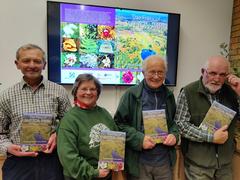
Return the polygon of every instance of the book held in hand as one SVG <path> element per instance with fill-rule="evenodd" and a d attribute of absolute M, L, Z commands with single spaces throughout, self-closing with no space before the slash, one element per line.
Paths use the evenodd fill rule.
<path fill-rule="evenodd" d="M 165 109 L 160 109 L 162 110 L 151 110 L 143 111 L 143 117 L 144 131 L 145 135 L 151 136 L 153 139 L 155 143 L 163 143 L 163 142 L 168 134 L 168 130 L 166 118 Z"/>
<path fill-rule="evenodd" d="M 202 122 L 199 127 L 204 130 L 206 130 L 210 132 L 211 133 L 213 133 L 220 128 L 225 125 L 229 125 L 234 117 L 236 113 L 236 112 L 220 103 L 216 101 L 214 101 L 210 107 Z"/>
<path fill-rule="evenodd" d="M 20 126 L 20 144 L 22 151 L 45 151 L 47 148 L 48 139 L 49 139 L 52 128 L 52 123 L 55 115 L 43 113 L 24 113 L 22 122 Z"/>
<path fill-rule="evenodd" d="M 108 169 L 116 171 L 124 170 L 124 165 L 125 149 L 125 145 L 126 133 L 117 131 L 103 130 L 100 135 L 100 149 L 98 167 L 100 169 Z"/>

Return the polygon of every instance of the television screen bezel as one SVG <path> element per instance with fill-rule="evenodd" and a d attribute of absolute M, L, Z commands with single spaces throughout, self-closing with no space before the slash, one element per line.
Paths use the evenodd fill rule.
<path fill-rule="evenodd" d="M 54 71 L 51 71 L 52 67 L 54 67 L 57 61 L 60 69 L 61 68 L 60 59 L 56 60 L 55 54 L 59 54 L 57 58 L 60 58 L 61 40 L 59 37 L 61 37 L 60 32 L 58 37 L 54 33 L 60 30 L 60 5 L 62 3 L 66 4 L 81 5 L 95 7 L 112 8 L 145 12 L 149 12 L 160 13 L 172 15 L 168 17 L 171 18 L 175 15 L 176 21 L 173 22 L 178 24 L 171 24 L 172 28 L 168 28 L 167 49 L 167 56 L 168 70 L 166 76 L 166 80 L 170 73 L 173 73 L 174 78 L 174 82 L 170 84 L 166 83 L 167 86 L 176 86 L 177 84 L 178 61 L 179 47 L 180 27 L 181 13 L 175 13 L 160 11 L 141 9 L 126 8 L 113 6 L 106 6 L 89 4 L 77 3 L 65 2 L 47 1 L 47 51 L 48 55 L 47 57 L 48 61 L 47 65 L 48 69 L 48 78 L 49 80 L 62 85 L 71 85 L 74 83 L 65 83 L 59 82 L 57 78 L 61 78 L 61 70 L 57 72 L 55 68 Z M 105 86 L 133 86 L 137 84 L 105 84 L 101 83 Z M 50 16 L 55 19 L 59 18 L 59 19 L 54 21 L 54 25 L 49 19 Z M 169 49 L 175 49 L 171 54 L 168 53 Z M 54 6 L 58 5 L 58 7 L 53 10 L 52 9 L 54 4 Z M 173 67 L 169 67 L 169 64 L 174 65 L 174 70 Z M 54 13 L 48 14 L 52 11 L 56 12 Z M 174 37 L 168 35 L 171 33 Z M 173 32 L 168 33 L 169 31 L 175 31 Z M 169 62 L 170 60 L 175 62 Z M 173 23 L 170 19 L 168 23 L 171 21 Z M 51 48 L 53 46 L 56 48 Z"/>

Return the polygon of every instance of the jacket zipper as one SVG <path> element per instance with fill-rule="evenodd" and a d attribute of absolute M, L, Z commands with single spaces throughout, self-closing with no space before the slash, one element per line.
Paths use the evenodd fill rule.
<path fill-rule="evenodd" d="M 154 93 L 155 100 L 156 104 L 155 106 L 155 110 L 157 110 L 157 106 L 158 102 L 156 93 Z"/>
<path fill-rule="evenodd" d="M 218 147 L 216 144 L 215 147 L 216 154 L 215 154 L 217 162 L 217 168 L 220 168 L 219 160 Z"/>

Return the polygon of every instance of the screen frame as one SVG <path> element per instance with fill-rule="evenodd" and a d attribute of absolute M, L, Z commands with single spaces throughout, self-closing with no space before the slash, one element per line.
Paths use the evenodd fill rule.
<path fill-rule="evenodd" d="M 65 2 L 47 1 L 47 43 L 48 61 L 47 65 L 48 69 L 48 79 L 59 84 L 64 85 L 71 85 L 74 83 L 61 83 L 61 62 L 60 58 L 61 50 L 61 36 L 59 30 L 60 30 L 60 4 L 62 3 L 67 4 L 80 5 L 96 7 L 111 8 L 115 8 L 127 10 L 131 10 L 145 12 L 149 12 L 162 13 L 170 15 L 169 17 L 168 24 L 167 49 L 167 56 L 168 70 L 166 74 L 166 79 L 170 76 L 172 84 L 165 84 L 168 86 L 177 86 L 178 60 L 179 46 L 180 26 L 180 22 L 181 14 L 175 13 L 166 12 L 149 10 L 141 9 L 134 9 L 119 7 L 106 6 L 77 3 Z M 101 83 L 105 86 L 132 86 L 137 84 L 105 84 Z M 55 32 L 59 32 L 57 36 Z M 171 51 L 171 53 L 168 52 Z"/>

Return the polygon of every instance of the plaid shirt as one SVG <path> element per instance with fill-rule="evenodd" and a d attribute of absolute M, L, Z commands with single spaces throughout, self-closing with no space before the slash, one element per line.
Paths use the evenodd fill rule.
<path fill-rule="evenodd" d="M 191 123 L 190 122 L 191 115 L 190 114 L 188 107 L 187 99 L 185 93 L 183 89 L 179 94 L 177 102 L 177 107 L 175 117 L 176 124 L 177 124 L 180 130 L 182 136 L 189 139 L 193 141 L 202 142 L 213 142 L 213 134 L 209 133 L 207 130 L 203 130 Z M 211 103 L 214 101 L 212 100 L 217 100 L 216 96 L 209 94 L 208 93 L 208 97 Z"/>
<path fill-rule="evenodd" d="M 20 136 L 19 127 L 22 121 L 24 113 L 48 113 L 56 115 L 57 119 L 61 119 L 65 113 L 71 106 L 66 90 L 61 86 L 57 84 L 47 80 L 43 80 L 35 91 L 23 80 L 12 87 L 2 93 L 0 97 L 0 153 L 5 155 L 7 151 L 7 147 L 11 144 L 20 144 Z M 54 121 L 53 124 L 57 124 Z"/>

